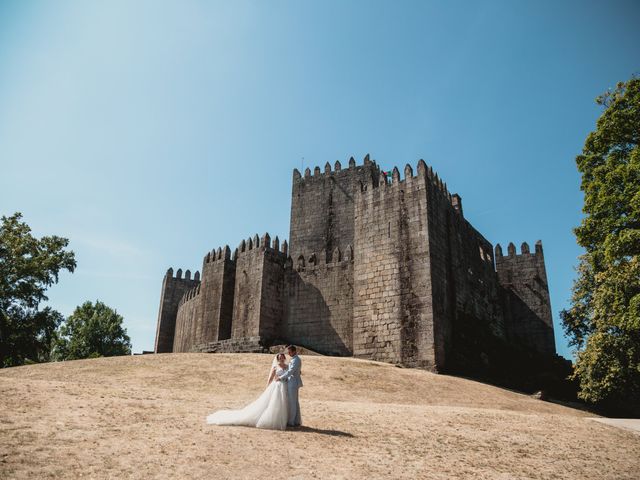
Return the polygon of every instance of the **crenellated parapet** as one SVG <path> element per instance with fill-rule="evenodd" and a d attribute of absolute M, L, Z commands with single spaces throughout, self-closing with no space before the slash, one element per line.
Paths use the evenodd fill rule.
<path fill-rule="evenodd" d="M 206 264 L 219 261 L 230 260 L 231 258 L 231 251 L 228 245 L 223 246 L 225 247 L 219 247 L 216 249 L 214 249 L 206 254 L 203 260 L 203 263 Z"/>
<path fill-rule="evenodd" d="M 358 167 L 356 160 L 352 157 L 350 157 L 348 163 L 348 168 L 343 169 L 340 161 L 336 160 L 333 166 L 328 162 L 326 162 L 323 168 L 319 166 L 314 167 L 313 172 L 308 166 L 304 171 L 303 175 L 298 169 L 294 168 L 293 173 L 293 181 L 296 182 L 312 181 L 322 179 L 322 180 L 330 178 L 338 174 L 346 175 L 354 172 Z M 377 167 L 376 161 L 370 159 L 370 155 L 368 153 L 364 158 L 361 167 Z"/>
<path fill-rule="evenodd" d="M 174 276 L 174 271 L 171 266 L 166 272 L 165 277 L 174 281 L 178 281 L 182 280 L 187 281 L 191 281 L 191 272 L 188 268 L 184 273 L 184 278 L 183 275 L 183 270 L 180 268 L 176 271 Z M 198 282 L 200 279 L 200 274 L 197 270 L 194 275 L 193 281 Z"/>
<path fill-rule="evenodd" d="M 169 268 L 166 273 L 166 277 L 170 278 L 173 282 L 182 281 L 185 285 L 187 289 L 180 298 L 178 302 L 178 308 L 184 303 L 199 294 L 200 288 L 200 272 L 196 271 L 192 279 L 191 271 L 187 269 L 184 273 L 184 279 L 182 269 L 177 269 L 175 277 L 173 275 L 173 269 Z"/>
<path fill-rule="evenodd" d="M 196 298 L 200 293 L 201 287 L 200 283 L 197 283 L 199 284 L 195 286 L 190 289 L 183 295 L 178 304 L 178 308 L 179 308 L 184 304 Z"/>
<path fill-rule="evenodd" d="M 446 201 L 457 212 L 462 216 L 462 200 L 459 194 L 451 194 L 448 189 L 447 185 L 438 175 L 431 166 L 427 166 L 424 160 L 420 159 L 417 164 L 416 173 L 410 164 L 406 164 L 401 175 L 400 171 L 396 165 L 391 171 L 380 170 L 379 177 L 377 181 L 372 180 L 368 182 L 361 184 L 361 192 L 366 192 L 372 189 L 380 188 L 384 191 L 390 188 L 400 189 L 415 188 L 419 185 L 426 185 L 443 197 Z"/>
<path fill-rule="evenodd" d="M 325 250 L 322 250 L 318 252 L 311 252 L 307 254 L 301 253 L 295 260 L 288 257 L 296 271 L 310 270 L 338 265 L 343 265 L 352 263 L 354 257 L 352 245 L 348 245 L 343 252 L 338 246 L 330 252 Z"/>
<path fill-rule="evenodd" d="M 279 237 L 277 236 L 272 240 L 270 234 L 266 233 L 260 238 L 256 233 L 254 236 L 247 239 L 243 239 L 233 253 L 233 260 L 237 261 L 238 257 L 249 252 L 257 253 L 262 252 L 268 252 L 279 257 L 286 259 L 288 252 L 288 244 L 285 239 L 281 244 Z"/>
<path fill-rule="evenodd" d="M 543 251 L 542 244 L 541 240 L 537 240 L 534 247 L 535 248 L 534 253 L 530 253 L 530 248 L 527 242 L 523 242 L 520 249 L 521 251 L 520 255 L 536 255 L 543 259 Z M 515 245 L 511 241 L 507 248 L 507 257 L 514 257 L 518 256 Z M 498 243 L 495 247 L 495 255 L 496 259 L 500 257 L 501 258 L 504 256 L 502 246 Z"/>

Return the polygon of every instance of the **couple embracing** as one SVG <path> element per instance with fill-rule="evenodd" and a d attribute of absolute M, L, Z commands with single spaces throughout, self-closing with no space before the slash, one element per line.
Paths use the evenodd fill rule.
<path fill-rule="evenodd" d="M 223 410 L 215 412 L 207 417 L 207 424 L 224 425 L 239 425 L 270 429 L 284 430 L 288 427 L 301 427 L 301 418 L 298 392 L 299 388 L 303 386 L 301 376 L 301 360 L 294 345 L 289 345 L 286 350 L 290 358 L 288 364 L 284 353 L 277 354 L 272 364 L 266 388 L 256 400 L 240 410 Z"/>

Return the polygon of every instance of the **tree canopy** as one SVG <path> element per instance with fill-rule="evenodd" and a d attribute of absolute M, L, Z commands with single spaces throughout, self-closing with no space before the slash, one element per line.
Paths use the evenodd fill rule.
<path fill-rule="evenodd" d="M 594 131 L 589 134 L 581 154 L 576 159 L 578 169 L 582 176 L 581 189 L 584 193 L 584 217 L 580 225 L 574 229 L 578 244 L 587 251 L 580 258 L 570 308 L 561 313 L 564 328 L 577 352 L 575 374 L 580 383 L 580 397 L 591 402 L 612 401 L 639 404 L 640 400 L 640 122 L 640 78 L 634 77 L 595 99 L 604 109 Z"/>
<path fill-rule="evenodd" d="M 116 311 L 100 301 L 92 302 L 87 301 L 76 309 L 60 327 L 54 351 L 54 359 L 59 360 L 70 360 L 106 356 L 129 355 L 131 351 L 130 339 L 122 325 L 124 319 Z"/>
<path fill-rule="evenodd" d="M 8 217 L 2 216 L 0 228 L 0 367 L 19 365 L 29 361 L 48 361 L 56 329 L 62 320 L 62 315 L 48 307 L 39 310 L 40 303 L 48 299 L 45 293 L 48 287 L 58 282 L 60 271 L 65 270 L 73 272 L 76 266 L 74 252 L 65 250 L 69 240 L 56 236 L 46 236 L 39 239 L 33 236 L 29 226 L 21 220 L 22 214 L 16 213 Z"/>

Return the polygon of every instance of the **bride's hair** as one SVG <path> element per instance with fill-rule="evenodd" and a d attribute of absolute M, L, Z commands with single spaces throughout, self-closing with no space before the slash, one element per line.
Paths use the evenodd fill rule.
<path fill-rule="evenodd" d="M 286 357 L 284 353 L 278 353 L 274 358 L 272 364 L 273 367 L 277 366 L 279 364 L 279 360 L 281 356 L 285 358 L 285 362 L 286 361 Z"/>

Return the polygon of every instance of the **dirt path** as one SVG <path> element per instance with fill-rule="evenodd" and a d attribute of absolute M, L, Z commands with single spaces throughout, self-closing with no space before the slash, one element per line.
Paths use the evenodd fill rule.
<path fill-rule="evenodd" d="M 373 478 L 608 479 L 636 479 L 640 470 L 640 435 L 585 419 L 588 414 L 473 381 L 353 359 L 303 356 L 304 388 L 300 391 L 304 430 L 285 432 L 205 425 L 205 415 L 221 408 L 238 408 L 254 399 L 263 389 L 272 356 L 265 355 L 164 354 L 89 360 L 29 366 L 0 370 L 0 478 L 248 478 L 285 476 L 289 479 L 326 478 Z"/>

